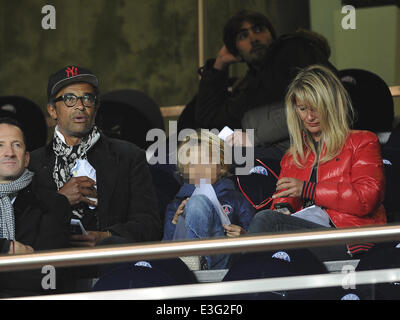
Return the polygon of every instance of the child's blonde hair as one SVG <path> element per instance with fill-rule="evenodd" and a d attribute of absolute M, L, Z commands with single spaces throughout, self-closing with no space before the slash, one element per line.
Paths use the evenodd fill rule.
<path fill-rule="evenodd" d="M 197 156 L 195 161 L 199 161 L 199 164 L 216 164 L 220 167 L 218 179 L 229 174 L 230 164 L 226 163 L 225 158 L 225 144 L 223 140 L 208 130 L 201 129 L 203 130 L 198 130 L 187 136 L 183 142 L 181 142 L 177 150 L 177 169 L 180 174 L 184 174 L 184 169 L 186 165 L 195 164 L 195 162 L 189 161 L 189 159 L 193 160 L 193 156 L 199 155 Z M 203 158 L 208 155 L 206 159 Z"/>

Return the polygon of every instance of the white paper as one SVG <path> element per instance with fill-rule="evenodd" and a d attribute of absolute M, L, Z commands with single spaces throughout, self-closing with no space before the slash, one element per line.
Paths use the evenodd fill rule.
<path fill-rule="evenodd" d="M 308 207 L 297 212 L 291 215 L 311 222 L 313 222 L 327 227 L 331 227 L 330 222 L 330 218 L 326 211 L 321 208 L 321 207 L 314 205 L 309 207 Z"/>
<path fill-rule="evenodd" d="M 71 220 L 70 224 L 73 225 L 79 226 L 81 230 L 83 235 L 87 235 L 88 234 L 82 224 L 80 220 L 76 219 L 71 219 Z"/>
<path fill-rule="evenodd" d="M 222 225 L 230 225 L 231 223 L 228 216 L 227 216 L 223 210 L 221 205 L 219 202 L 214 189 L 212 185 L 208 183 L 205 182 L 205 178 L 200 180 L 200 185 L 196 186 L 196 188 L 192 194 L 192 196 L 197 195 L 203 195 L 207 197 L 211 201 L 218 213 L 221 221 Z"/>
<path fill-rule="evenodd" d="M 83 160 L 79 159 L 76 162 L 75 166 L 72 168 L 71 173 L 73 177 L 77 177 L 86 176 L 95 181 L 96 183 L 96 171 L 87 160 Z M 87 198 L 89 199 L 96 202 L 97 204 L 97 199 L 95 198 Z M 96 207 L 92 206 L 89 206 L 90 209 L 94 209 Z"/>
<path fill-rule="evenodd" d="M 226 126 L 226 128 L 225 126 L 219 134 L 218 137 L 223 140 L 225 141 L 227 137 L 233 134 L 234 132 L 233 130 Z"/>

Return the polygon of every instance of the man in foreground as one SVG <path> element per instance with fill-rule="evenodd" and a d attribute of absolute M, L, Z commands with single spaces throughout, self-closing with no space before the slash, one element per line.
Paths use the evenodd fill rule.
<path fill-rule="evenodd" d="M 89 70 L 76 66 L 68 66 L 51 75 L 48 84 L 48 112 L 57 124 L 53 138 L 49 145 L 33 152 L 30 168 L 37 174 L 39 184 L 64 196 L 68 199 L 75 219 L 80 220 L 88 234 L 76 234 L 71 236 L 71 245 L 76 246 L 94 246 L 103 244 L 156 241 L 161 239 L 162 228 L 157 210 L 156 199 L 144 152 L 132 143 L 106 137 L 95 125 L 95 119 L 99 104 L 98 78 Z"/>
<path fill-rule="evenodd" d="M 1 254 L 15 255 L 20 254 L 29 254 L 39 250 L 46 250 L 64 248 L 68 246 L 70 212 L 68 203 L 65 198 L 57 194 L 48 192 L 35 187 L 34 178 L 34 173 L 26 169 L 29 163 L 30 156 L 26 149 L 25 138 L 21 126 L 16 120 L 9 118 L 0 118 L 0 248 Z M 39 269 L 30 271 L 8 272 L 0 272 L 0 297 L 27 296 L 53 292 L 45 291 L 41 284 L 44 276 Z"/>

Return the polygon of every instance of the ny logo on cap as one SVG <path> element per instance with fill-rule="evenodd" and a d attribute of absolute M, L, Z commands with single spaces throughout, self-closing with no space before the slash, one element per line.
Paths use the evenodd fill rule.
<path fill-rule="evenodd" d="M 74 66 L 70 67 L 66 67 L 68 68 L 65 70 L 67 74 L 67 76 L 68 78 L 74 76 L 78 75 L 78 69 Z"/>

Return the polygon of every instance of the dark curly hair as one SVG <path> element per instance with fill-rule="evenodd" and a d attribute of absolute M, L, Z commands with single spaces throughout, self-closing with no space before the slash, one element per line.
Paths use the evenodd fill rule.
<path fill-rule="evenodd" d="M 266 27 L 270 32 L 272 36 L 273 40 L 276 40 L 276 34 L 274 29 L 271 23 L 268 18 L 264 15 L 260 13 L 246 10 L 242 10 L 229 19 L 223 30 L 223 41 L 228 50 L 234 55 L 238 55 L 238 51 L 236 47 L 236 38 L 242 26 L 243 22 L 247 22 L 251 23 L 255 25 L 261 25 Z"/>

